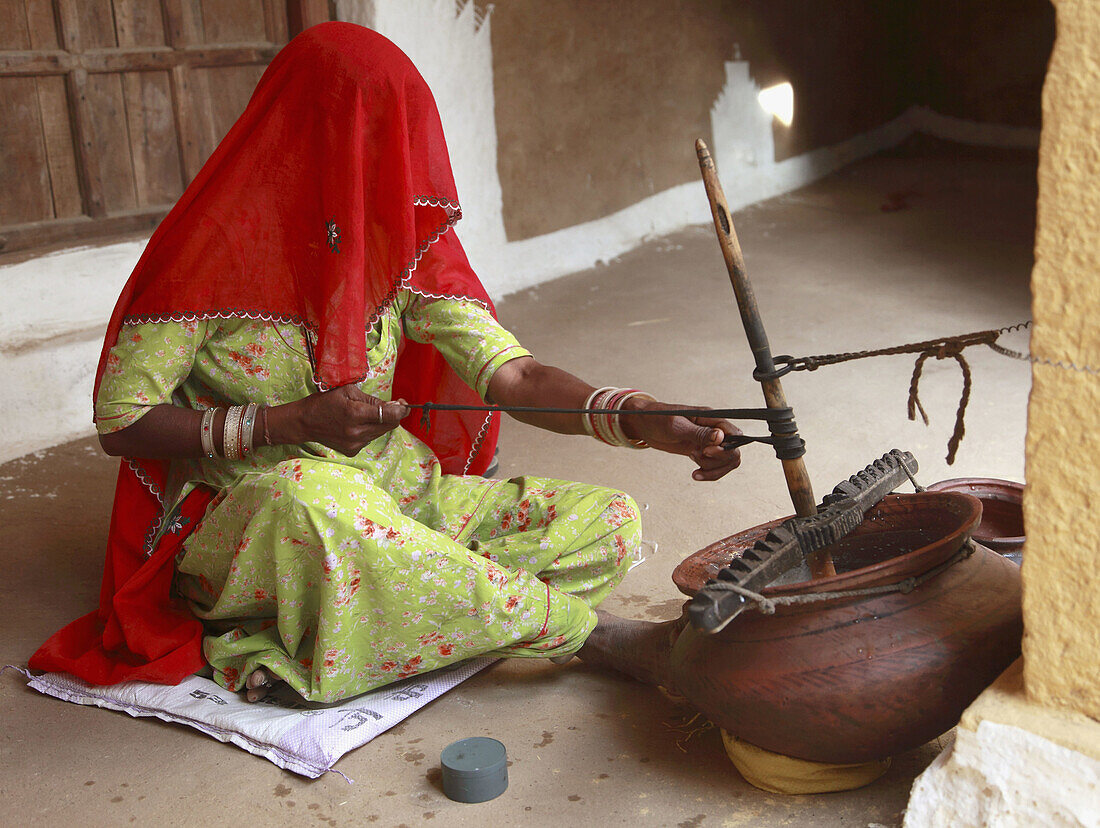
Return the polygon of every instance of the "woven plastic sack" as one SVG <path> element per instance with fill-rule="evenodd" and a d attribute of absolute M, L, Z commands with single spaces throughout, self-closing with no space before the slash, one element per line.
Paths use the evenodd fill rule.
<path fill-rule="evenodd" d="M 428 674 L 419 675 L 333 705 L 307 704 L 290 691 L 274 692 L 258 703 L 247 703 L 240 694 L 227 691 L 208 679 L 192 675 L 175 687 L 135 681 L 108 686 L 92 686 L 69 674 L 51 673 L 35 676 L 23 671 L 30 678 L 29 686 L 40 692 L 70 702 L 121 711 L 135 717 L 149 716 L 189 726 L 223 742 L 228 742 L 302 776 L 315 778 L 331 770 L 340 756 L 364 744 L 490 664 L 496 659 L 477 657 Z"/>

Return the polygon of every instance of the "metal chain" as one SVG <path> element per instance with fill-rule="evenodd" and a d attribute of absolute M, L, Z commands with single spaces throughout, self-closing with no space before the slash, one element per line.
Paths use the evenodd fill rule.
<path fill-rule="evenodd" d="M 988 347 L 1000 354 L 1015 359 L 1041 365 L 1095 375 L 1100 375 L 1100 368 L 1087 365 L 1079 365 L 1070 361 L 1049 359 L 1010 349 L 995 343 L 990 343 Z M 999 330 L 1003 333 L 1031 327 L 1032 323 L 1029 321 L 1005 328 Z"/>
<path fill-rule="evenodd" d="M 1030 354 L 1010 349 L 998 344 L 995 341 L 988 343 L 988 346 L 997 353 L 1012 358 L 1025 361 L 1032 361 Z M 997 331 L 998 335 L 1031 328 L 1033 324 L 1031 320 L 1002 328 Z"/>

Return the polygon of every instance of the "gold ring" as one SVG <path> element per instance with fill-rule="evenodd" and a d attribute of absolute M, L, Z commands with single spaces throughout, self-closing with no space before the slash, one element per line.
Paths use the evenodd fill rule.
<path fill-rule="evenodd" d="M 379 402 L 378 408 L 378 412 L 379 424 L 383 423 L 383 405 Z"/>

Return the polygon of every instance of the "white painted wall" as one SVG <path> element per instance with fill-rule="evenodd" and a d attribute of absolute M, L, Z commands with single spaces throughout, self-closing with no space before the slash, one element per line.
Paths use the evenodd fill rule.
<path fill-rule="evenodd" d="M 473 5 L 449 0 L 337 0 L 338 17 L 378 29 L 408 53 L 436 94 L 464 214 L 458 230 L 467 253 L 490 293 L 495 298 L 621 255 L 648 238 L 711 220 L 701 182 L 686 183 L 654 195 L 609 216 L 530 239 L 507 242 L 504 229 L 494 110 L 490 21 L 477 19 Z M 79 248 L 0 268 L 0 385 L 4 397 L 0 417 L 0 462 L 92 433 L 90 394 L 102 336 L 115 299 L 140 254 L 144 241 L 90 248 Z M 775 163 L 770 118 L 759 109 L 746 62 L 726 63 L 726 84 L 712 108 L 713 151 L 733 210 L 797 188 L 855 160 L 898 143 L 918 129 L 948 140 L 1002 146 L 1038 146 L 1038 131 L 965 122 L 916 108 L 884 126 L 840 144 Z"/>
<path fill-rule="evenodd" d="M 3 401 L 0 407 L 0 462 L 92 433 L 92 384 L 106 325 L 122 287 L 144 248 L 145 240 L 92 248 L 79 248 L 36 258 L 0 269 L 0 387 Z"/>

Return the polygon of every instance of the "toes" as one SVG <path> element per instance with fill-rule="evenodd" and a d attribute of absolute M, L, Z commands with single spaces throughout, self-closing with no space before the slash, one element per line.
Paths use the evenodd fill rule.
<path fill-rule="evenodd" d="M 246 680 L 245 685 L 246 690 L 245 697 L 248 702 L 256 702 L 264 698 L 268 693 L 273 683 L 271 674 L 265 668 L 258 668 L 251 673 Z"/>
<path fill-rule="evenodd" d="M 249 690 L 268 686 L 270 682 L 270 676 L 264 668 L 258 668 L 250 674 L 246 681 L 245 687 Z"/>

